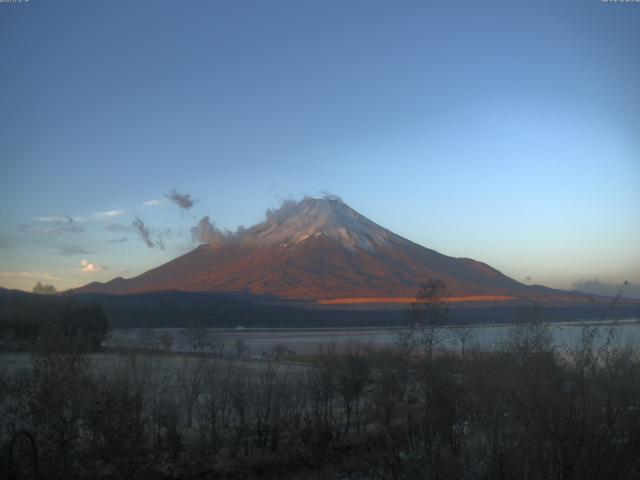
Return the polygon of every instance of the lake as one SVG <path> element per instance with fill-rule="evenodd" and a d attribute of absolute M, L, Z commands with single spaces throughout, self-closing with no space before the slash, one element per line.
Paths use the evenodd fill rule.
<path fill-rule="evenodd" d="M 394 346 L 394 333 L 389 329 L 377 328 L 319 328 L 291 329 L 285 328 L 263 329 L 238 328 L 234 329 L 200 329 L 196 332 L 178 328 L 154 329 L 118 329 L 110 331 L 103 345 L 108 346 L 141 347 L 158 343 L 162 336 L 171 338 L 171 349 L 175 351 L 189 351 L 190 338 L 195 333 L 208 339 L 225 343 L 225 352 L 231 353 L 240 338 L 250 354 L 257 355 L 272 352 L 275 346 L 280 346 L 290 351 L 302 354 L 316 353 L 320 345 L 336 344 L 339 349 L 352 342 L 371 343 L 375 348 Z M 600 333 L 596 340 L 595 345 L 601 344 L 606 338 L 607 324 L 602 322 L 573 322 L 569 323 L 549 323 L 555 344 L 572 346 L 577 342 L 585 325 L 598 327 Z M 502 325 L 476 325 L 469 327 L 473 340 L 483 348 L 492 348 L 504 339 L 513 325 Z M 614 332 L 614 345 L 621 347 L 636 343 L 640 338 L 640 322 L 636 319 L 617 320 Z M 459 348 L 459 328 L 442 329 L 445 345 L 450 348 Z"/>

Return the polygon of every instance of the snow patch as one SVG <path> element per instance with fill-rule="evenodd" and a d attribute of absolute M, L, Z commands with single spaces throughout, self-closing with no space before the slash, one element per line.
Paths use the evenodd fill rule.
<path fill-rule="evenodd" d="M 387 246 L 395 235 L 361 215 L 338 199 L 334 198 L 323 199 L 305 198 L 292 208 L 291 204 L 287 208 L 288 215 L 284 217 L 274 215 L 280 221 L 272 222 L 267 221 L 248 230 L 249 234 L 243 239 L 243 243 L 259 246 L 267 246 L 279 244 L 296 244 L 314 237 L 323 236 L 334 241 L 351 250 L 358 248 L 372 251 L 377 248 Z"/>
<path fill-rule="evenodd" d="M 313 238 L 324 237 L 334 241 L 351 250 L 362 249 L 370 251 L 389 245 L 393 239 L 399 239 L 396 235 L 364 217 L 336 197 L 328 197 L 320 199 L 306 197 L 298 202 L 290 200 L 283 202 L 280 208 L 267 211 L 265 221 L 249 228 L 240 228 L 236 232 L 220 231 L 208 217 L 204 217 L 191 231 L 194 240 L 214 246 L 233 244 L 254 247 L 279 245 L 284 246 L 296 245 Z"/>

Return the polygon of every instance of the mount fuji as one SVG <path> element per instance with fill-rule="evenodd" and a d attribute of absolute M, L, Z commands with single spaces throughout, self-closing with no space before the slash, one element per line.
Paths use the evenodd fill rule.
<path fill-rule="evenodd" d="M 491 302 L 539 299 L 557 300 L 578 298 L 578 294 L 522 284 L 484 263 L 467 258 L 454 258 L 421 246 L 386 229 L 362 215 L 337 198 L 305 198 L 299 202 L 287 201 L 278 210 L 269 210 L 264 221 L 252 227 L 232 233 L 217 230 L 206 216 L 191 232 L 202 244 L 188 253 L 133 278 L 117 278 L 105 283 L 92 283 L 75 290 L 76 293 L 128 294 L 165 291 L 207 292 L 240 294 L 324 304 L 403 303 L 411 300 L 422 283 L 429 279 L 439 279 L 445 282 L 450 302 Z"/>

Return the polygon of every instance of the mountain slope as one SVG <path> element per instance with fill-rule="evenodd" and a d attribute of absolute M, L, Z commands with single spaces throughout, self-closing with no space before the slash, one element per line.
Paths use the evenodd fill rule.
<path fill-rule="evenodd" d="M 418 245 L 376 224 L 337 199 L 305 199 L 299 202 L 287 202 L 278 210 L 268 212 L 265 221 L 251 228 L 233 233 L 222 233 L 206 222 L 194 233 L 207 243 L 184 255 L 131 279 L 118 278 L 106 283 L 93 283 L 76 290 L 81 293 L 92 292 L 124 294 L 171 290 L 178 291 L 197 291 L 267 295 L 290 300 L 320 300 L 358 298 L 412 297 L 423 281 L 436 277 L 446 283 L 449 294 L 456 297 L 479 296 L 525 297 L 554 294 L 549 288 L 525 286 L 487 265 L 467 258 L 453 258 Z"/>

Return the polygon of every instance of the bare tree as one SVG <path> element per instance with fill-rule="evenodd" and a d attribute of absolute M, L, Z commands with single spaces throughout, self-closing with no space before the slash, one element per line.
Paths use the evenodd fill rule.
<path fill-rule="evenodd" d="M 371 378 L 371 361 L 369 357 L 370 347 L 356 343 L 347 346 L 347 350 L 343 356 L 339 365 L 338 378 L 338 390 L 342 398 L 346 418 L 345 421 L 344 432 L 348 434 L 352 420 L 355 420 L 355 426 L 358 433 L 362 427 L 366 427 L 366 421 L 369 410 L 364 405 L 368 406 L 364 397 L 369 386 Z"/>
<path fill-rule="evenodd" d="M 469 349 L 476 349 L 480 348 L 475 329 L 469 325 L 461 324 L 450 329 L 451 336 L 460 344 L 460 352 L 462 361 L 464 362 L 467 353 Z"/>
<path fill-rule="evenodd" d="M 198 405 L 198 416 L 202 440 L 207 439 L 215 453 L 221 448 L 221 442 L 222 438 L 221 431 L 222 423 L 221 414 L 223 399 L 226 394 L 222 387 L 224 386 L 221 380 L 221 373 L 214 362 L 209 362 L 204 366 L 203 373 L 203 381 L 204 387 L 202 395 L 202 400 Z"/>
<path fill-rule="evenodd" d="M 93 405 L 86 419 L 86 428 L 92 433 L 87 437 L 90 448 L 89 453 L 90 457 L 98 459 L 123 478 L 133 478 L 143 475 L 142 470 L 147 467 L 146 456 L 150 438 L 148 430 L 148 424 L 145 413 L 145 399 L 135 393 L 126 377 L 109 378 L 104 376 L 97 384 Z M 98 476 L 102 472 L 96 471 L 94 476 Z"/>
<path fill-rule="evenodd" d="M 214 355 L 221 357 L 224 357 L 224 352 L 227 340 L 223 332 L 215 328 L 208 331 L 207 340 L 207 345 Z"/>
<path fill-rule="evenodd" d="M 340 359 L 337 354 L 336 345 L 333 343 L 325 346 L 320 346 L 318 353 L 314 360 L 313 367 L 307 371 L 305 378 L 305 395 L 308 399 L 309 407 L 309 413 L 304 419 L 305 425 L 302 435 L 304 443 L 314 443 L 320 446 L 325 446 L 333 440 L 339 432 L 334 423 L 334 407 L 338 397 L 338 376 Z"/>
<path fill-rule="evenodd" d="M 392 351 L 387 351 L 382 353 L 376 366 L 374 381 L 374 399 L 377 410 L 382 418 L 382 422 L 385 428 L 389 428 L 391 424 L 391 419 L 394 412 L 404 397 L 407 383 L 407 372 L 406 359 Z"/>
<path fill-rule="evenodd" d="M 414 333 L 413 338 L 428 360 L 432 361 L 433 351 L 444 340 L 444 333 L 442 329 L 449 321 L 449 310 L 445 301 L 446 291 L 446 284 L 441 280 L 431 279 L 423 284 L 416 297 L 415 301 L 411 303 L 410 310 L 412 314 L 413 320 L 411 327 Z"/>
<path fill-rule="evenodd" d="M 205 387 L 204 378 L 205 365 L 203 360 L 194 358 L 184 357 L 180 367 L 176 373 L 178 384 L 181 391 L 186 413 L 187 427 L 191 428 L 193 425 L 193 413 L 200 397 L 204 391 Z"/>
<path fill-rule="evenodd" d="M 170 353 L 172 349 L 173 345 L 173 338 L 170 334 L 165 332 L 160 336 L 158 340 L 159 340 L 162 350 L 163 353 Z"/>
<path fill-rule="evenodd" d="M 238 337 L 234 342 L 233 346 L 236 354 L 238 358 L 241 358 L 244 354 L 249 352 L 249 347 L 247 346 L 245 341 L 243 337 Z"/>
<path fill-rule="evenodd" d="M 182 332 L 183 337 L 188 350 L 193 354 L 202 354 L 207 346 L 207 332 L 205 328 L 195 322 L 188 322 Z"/>
<path fill-rule="evenodd" d="M 230 452 L 232 457 L 236 456 L 239 449 L 242 448 L 246 457 L 250 454 L 250 427 L 249 422 L 251 415 L 251 409 L 253 405 L 252 398 L 252 388 L 250 371 L 246 369 L 238 369 L 235 374 L 230 383 L 230 401 L 232 408 L 231 424 L 235 431 L 235 438 Z"/>
<path fill-rule="evenodd" d="M 278 361 L 279 361 L 283 355 L 284 356 L 287 352 L 288 350 L 286 345 L 282 344 L 278 343 L 280 344 L 275 344 L 272 348 L 273 355 L 275 356 L 277 362 Z"/>
<path fill-rule="evenodd" d="M 291 406 L 290 379 L 286 372 L 276 369 L 270 365 L 254 382 L 254 395 L 252 412 L 255 440 L 256 445 L 262 449 L 269 447 L 271 451 L 277 451 Z"/>
<path fill-rule="evenodd" d="M 155 421 L 161 430 L 160 440 L 159 445 L 162 446 L 166 443 L 173 457 L 176 458 L 182 449 L 183 441 L 183 429 L 182 414 L 176 390 L 170 387 L 170 384 L 165 384 L 163 389 L 159 393 L 155 409 Z"/>

